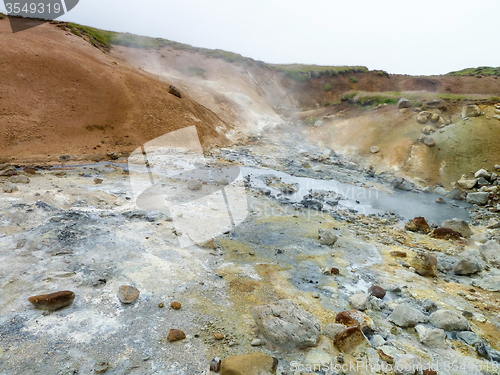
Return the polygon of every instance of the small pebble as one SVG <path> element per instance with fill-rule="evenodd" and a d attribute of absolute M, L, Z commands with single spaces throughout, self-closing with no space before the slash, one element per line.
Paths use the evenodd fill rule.
<path fill-rule="evenodd" d="M 407 253 L 403 251 L 392 251 L 391 250 L 390 255 L 397 257 L 406 257 L 407 255 Z"/>
<path fill-rule="evenodd" d="M 75 294 L 71 291 L 62 291 L 44 295 L 40 295 L 29 297 L 29 300 L 36 308 L 49 311 L 54 311 L 72 304 L 75 297 Z"/>
<path fill-rule="evenodd" d="M 185 333 L 180 330 L 176 329 L 171 329 L 168 336 L 168 340 L 171 342 L 185 339 L 186 337 Z"/>
<path fill-rule="evenodd" d="M 100 362 L 102 363 L 95 364 L 94 367 L 94 373 L 101 374 L 101 373 L 105 373 L 109 368 L 109 364 L 105 362 Z"/>
<path fill-rule="evenodd" d="M 136 301 L 137 298 L 139 297 L 140 291 L 136 288 L 132 286 L 128 285 L 122 285 L 121 287 L 120 285 L 118 292 L 118 296 L 121 302 L 125 304 L 130 304 Z"/>
<path fill-rule="evenodd" d="M 320 294 L 318 292 L 314 292 L 312 295 L 313 298 L 320 298 Z"/>
<path fill-rule="evenodd" d="M 215 339 L 218 340 L 222 340 L 224 337 L 225 336 L 219 333 L 218 333 L 216 334 L 215 335 Z"/>
<path fill-rule="evenodd" d="M 164 303 L 162 302 L 160 303 L 159 303 L 158 307 L 160 308 L 164 308 Z"/>
<path fill-rule="evenodd" d="M 338 275 L 340 272 L 338 268 L 333 267 L 332 269 L 331 267 L 331 273 L 335 275 Z"/>
<path fill-rule="evenodd" d="M 221 368 L 221 362 L 222 364 L 221 358 L 217 357 L 215 357 L 211 360 L 210 365 L 210 371 L 217 372 L 217 373 L 220 372 Z"/>
<path fill-rule="evenodd" d="M 176 310 L 180 309 L 181 307 L 181 303 L 177 302 L 172 302 L 171 305 L 172 308 Z"/>
<path fill-rule="evenodd" d="M 257 338 L 257 339 L 252 340 L 251 345 L 252 346 L 259 346 L 263 345 L 263 341 L 262 340 Z"/>
<path fill-rule="evenodd" d="M 103 179 L 97 178 L 94 179 L 95 184 L 101 184 L 103 181 Z"/>
<path fill-rule="evenodd" d="M 368 289 L 368 293 L 373 296 L 377 298 L 382 299 L 385 297 L 386 293 L 385 289 L 379 286 L 375 285 L 373 285 Z"/>

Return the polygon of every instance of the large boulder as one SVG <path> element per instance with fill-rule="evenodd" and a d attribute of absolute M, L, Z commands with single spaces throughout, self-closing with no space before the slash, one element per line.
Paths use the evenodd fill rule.
<path fill-rule="evenodd" d="M 473 281 L 473 285 L 481 288 L 484 290 L 494 292 L 500 292 L 500 275 L 489 275 L 487 276 L 475 281 Z"/>
<path fill-rule="evenodd" d="M 493 240 L 490 240 L 483 244 L 479 246 L 480 253 L 484 260 L 495 267 L 500 268 L 500 244 Z"/>
<path fill-rule="evenodd" d="M 467 105 L 462 108 L 462 118 L 471 117 L 476 117 L 481 115 L 481 111 L 479 107 L 476 105 Z"/>
<path fill-rule="evenodd" d="M 477 183 L 478 179 L 476 178 L 470 178 L 465 175 L 462 175 L 461 178 L 457 183 L 459 186 L 465 189 L 472 189 Z"/>
<path fill-rule="evenodd" d="M 409 231 L 423 233 L 423 234 L 427 234 L 431 232 L 431 229 L 429 225 L 424 217 L 415 217 L 411 222 L 407 222 L 405 225 L 405 229 Z"/>
<path fill-rule="evenodd" d="M 460 312 L 453 310 L 438 310 L 430 315 L 430 323 L 436 327 L 442 329 L 446 331 L 465 331 L 469 330 L 469 324 L 467 320 Z"/>
<path fill-rule="evenodd" d="M 400 327 L 406 328 L 409 327 L 413 327 L 419 323 L 423 323 L 427 321 L 426 316 L 418 310 L 406 304 L 401 304 L 396 306 L 392 313 L 388 316 L 388 320 Z"/>
<path fill-rule="evenodd" d="M 287 348 L 303 348 L 317 345 L 321 332 L 320 321 L 313 315 L 306 311 L 297 304 L 287 299 L 283 299 L 274 304 L 257 306 L 252 309 L 252 315 L 260 332 L 267 340 L 276 345 Z"/>
<path fill-rule="evenodd" d="M 474 178 L 483 178 L 487 180 L 490 180 L 492 174 L 486 170 L 485 169 L 481 169 L 477 171 L 474 176 L 476 177 Z"/>
<path fill-rule="evenodd" d="M 430 329 L 422 325 L 417 325 L 415 328 L 419 337 L 419 341 L 428 346 L 437 347 L 446 345 L 445 344 L 446 335 L 443 329 L 435 328 L 437 329 Z"/>
<path fill-rule="evenodd" d="M 453 219 L 447 220 L 442 223 L 441 227 L 450 229 L 461 234 L 462 237 L 466 238 L 470 238 L 473 234 L 473 233 L 468 224 L 464 220 L 460 220 L 455 218 Z"/>
<path fill-rule="evenodd" d="M 222 361 L 220 373 L 222 375 L 275 375 L 276 373 L 278 363 L 278 359 L 263 353 L 247 353 L 249 354 L 238 355 L 229 357 Z"/>

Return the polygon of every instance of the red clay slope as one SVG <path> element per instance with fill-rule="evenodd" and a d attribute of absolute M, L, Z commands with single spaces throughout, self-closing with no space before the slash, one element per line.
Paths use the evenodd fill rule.
<path fill-rule="evenodd" d="M 158 80 L 151 75 L 114 59 L 80 38 L 52 24 L 46 23 L 19 33 L 12 34 L 8 18 L 0 21 L 0 151 L 0 162 L 23 163 L 35 163 L 57 160 L 60 155 L 72 155 L 74 159 L 97 160 L 105 157 L 108 152 L 129 152 L 145 142 L 176 129 L 196 125 L 204 147 L 214 143 L 223 144 L 228 142 L 224 134 L 230 128 L 212 112 L 184 95 L 181 99 L 168 93 L 169 84 Z M 34 20 L 15 18 L 15 22 L 39 22 Z"/>

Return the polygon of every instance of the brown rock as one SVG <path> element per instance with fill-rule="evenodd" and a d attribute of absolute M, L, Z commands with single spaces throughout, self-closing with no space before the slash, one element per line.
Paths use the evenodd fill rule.
<path fill-rule="evenodd" d="M 407 253 L 403 251 L 392 251 L 391 250 L 390 255 L 397 257 L 407 257 Z"/>
<path fill-rule="evenodd" d="M 275 375 L 278 364 L 278 359 L 262 353 L 247 353 L 249 354 L 238 355 L 229 357 L 222 361 L 221 370 L 220 375 Z"/>
<path fill-rule="evenodd" d="M 175 86 L 171 85 L 170 85 L 169 89 L 169 93 L 179 98 L 181 98 L 182 97 L 181 93 Z"/>
<path fill-rule="evenodd" d="M 342 353 L 348 353 L 352 351 L 361 345 L 368 344 L 368 341 L 364 334 L 359 326 L 354 326 L 348 328 L 344 331 L 336 335 L 335 340 L 335 344 L 339 349 Z"/>
<path fill-rule="evenodd" d="M 386 294 L 386 290 L 380 286 L 374 285 L 368 289 L 368 293 L 373 296 L 377 298 L 382 299 L 384 298 Z"/>
<path fill-rule="evenodd" d="M 431 229 L 424 217 L 415 217 L 411 222 L 407 222 L 405 225 L 405 229 L 413 232 L 417 232 L 425 234 L 431 233 Z"/>
<path fill-rule="evenodd" d="M 103 180 L 104 179 L 99 178 L 95 178 L 94 180 L 95 184 L 102 184 Z"/>
<path fill-rule="evenodd" d="M 185 339 L 186 337 L 185 333 L 180 330 L 176 329 L 171 329 L 168 336 L 168 340 L 171 342 Z"/>
<path fill-rule="evenodd" d="M 432 231 L 432 232 L 430 236 L 433 238 L 442 239 L 452 239 L 457 240 L 461 237 L 460 233 L 448 228 L 437 228 Z"/>
<path fill-rule="evenodd" d="M 176 302 L 172 302 L 171 304 L 171 308 L 175 309 L 176 310 L 180 309 L 181 307 L 181 303 L 174 301 Z"/>
<path fill-rule="evenodd" d="M 29 297 L 29 301 L 37 308 L 49 311 L 54 311 L 67 306 L 71 305 L 75 297 L 74 293 L 70 291 L 60 291 L 54 293 Z"/>
<path fill-rule="evenodd" d="M 224 337 L 225 336 L 219 333 L 218 333 L 216 334 L 215 335 L 215 339 L 218 340 L 222 340 Z"/>
<path fill-rule="evenodd" d="M 139 297 L 140 291 L 136 288 L 132 286 L 128 285 L 122 285 L 121 287 L 120 285 L 118 292 L 118 296 L 121 302 L 125 304 L 130 304 L 134 302 Z"/>
<path fill-rule="evenodd" d="M 331 267 L 331 273 L 335 275 L 338 275 L 340 272 L 338 268 L 333 267 L 332 269 Z"/>
<path fill-rule="evenodd" d="M 423 276 L 431 276 L 433 277 L 437 275 L 437 258 L 431 255 L 426 253 L 420 252 L 412 259 L 411 266 L 415 268 L 415 271 L 419 274 Z"/>
<path fill-rule="evenodd" d="M 372 321 L 368 316 L 359 310 L 354 309 L 352 310 L 348 310 L 339 312 L 336 317 L 335 320 L 336 323 L 343 324 L 348 327 L 359 326 L 362 328 L 365 327 L 371 327 Z"/>
<path fill-rule="evenodd" d="M 26 174 L 35 175 L 37 174 L 37 171 L 35 169 L 29 168 L 24 168 L 24 171 Z"/>

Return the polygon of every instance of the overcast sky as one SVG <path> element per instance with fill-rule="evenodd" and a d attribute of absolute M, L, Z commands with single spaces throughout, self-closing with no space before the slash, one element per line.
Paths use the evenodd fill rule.
<path fill-rule="evenodd" d="M 355 1 L 315 0 L 302 1 L 292 0 L 111 0 L 80 0 L 79 5 L 60 19 L 110 30 L 164 38 L 201 47 L 224 49 L 270 63 L 302 63 L 324 65 L 363 65 L 371 69 L 382 69 L 392 73 L 420 75 L 441 74 L 468 67 L 487 66 L 500 66 L 500 49 L 497 44 L 500 33 L 500 0 L 422 0 L 418 1 L 392 0 L 359 0 Z M 6 10 L 2 3 L 0 9 Z"/>

